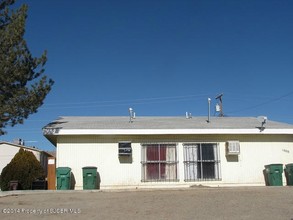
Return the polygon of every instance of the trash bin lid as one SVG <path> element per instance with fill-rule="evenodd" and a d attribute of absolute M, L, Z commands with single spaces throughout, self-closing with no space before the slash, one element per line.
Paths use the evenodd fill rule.
<path fill-rule="evenodd" d="M 56 169 L 62 169 L 71 170 L 71 168 L 69 167 L 59 167 Z"/>
<path fill-rule="evenodd" d="M 278 166 L 276 167 L 281 166 L 283 167 L 283 164 L 269 164 L 264 166 L 267 168 L 272 167 Z"/>
<path fill-rule="evenodd" d="M 81 168 L 83 169 L 97 169 L 97 167 L 93 166 L 87 166 L 85 167 Z"/>
<path fill-rule="evenodd" d="M 287 164 L 285 165 L 285 169 L 284 170 L 291 173 L 293 172 L 293 163 L 289 164 Z"/>
<path fill-rule="evenodd" d="M 13 180 L 9 181 L 9 183 L 18 183 L 20 181 L 16 180 Z"/>
<path fill-rule="evenodd" d="M 66 174 L 70 173 L 71 169 L 72 168 L 66 167 L 60 167 L 56 168 L 57 171 L 57 175 L 60 174 Z"/>

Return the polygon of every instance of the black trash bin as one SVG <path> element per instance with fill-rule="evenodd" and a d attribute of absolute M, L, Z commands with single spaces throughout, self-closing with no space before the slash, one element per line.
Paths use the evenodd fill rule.
<path fill-rule="evenodd" d="M 47 187 L 47 181 L 42 179 L 38 179 L 32 182 L 32 184 L 31 189 L 34 190 L 45 190 L 49 189 Z"/>
<path fill-rule="evenodd" d="M 286 164 L 285 166 L 285 170 L 284 168 L 287 184 L 289 186 L 293 186 L 293 163 L 289 164 Z"/>

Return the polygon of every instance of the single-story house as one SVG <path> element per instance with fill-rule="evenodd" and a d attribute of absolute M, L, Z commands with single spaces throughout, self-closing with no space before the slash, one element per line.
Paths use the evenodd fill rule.
<path fill-rule="evenodd" d="M 2 141 L 0 141 L 0 176 L 2 171 L 2 170 L 6 165 L 10 163 L 10 162 L 17 153 L 19 152 L 20 148 L 23 148 L 24 150 L 32 152 L 40 163 L 44 169 L 45 173 L 47 173 L 48 156 L 49 157 L 53 157 L 49 153 L 33 147 L 24 146 L 22 141 L 20 139 L 19 143 L 13 143 Z"/>
<path fill-rule="evenodd" d="M 272 164 L 284 164 L 293 163 L 293 125 L 269 120 L 265 117 L 212 117 L 208 119 L 204 117 L 83 117 L 61 117 L 43 127 L 43 135 L 56 147 L 57 155 L 56 167 L 70 167 L 75 180 L 75 189 L 83 189 L 83 167 L 92 166 L 97 167 L 98 174 L 101 188 L 136 187 L 156 187 L 202 185 L 216 186 L 233 185 L 265 185 L 264 173 L 265 165 Z M 284 185 L 286 184 L 285 177 L 283 176 Z"/>

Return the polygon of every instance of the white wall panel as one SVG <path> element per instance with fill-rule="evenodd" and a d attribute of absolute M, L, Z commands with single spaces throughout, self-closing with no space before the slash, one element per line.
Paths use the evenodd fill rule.
<path fill-rule="evenodd" d="M 133 136 L 59 136 L 57 148 L 57 167 L 67 166 L 71 168 L 76 181 L 75 189 L 82 189 L 83 184 L 82 171 L 82 167 L 89 166 L 96 166 L 101 178 L 101 187 L 121 186 L 158 185 L 159 183 L 145 183 L 141 182 L 141 143 L 152 142 L 172 142 L 177 143 L 178 170 L 179 184 L 205 184 L 205 182 L 184 182 L 183 143 L 211 142 L 215 143 L 219 143 L 221 164 L 221 181 L 212 182 L 215 184 L 264 184 L 264 177 L 263 175 L 264 165 L 275 163 L 280 163 L 284 164 L 293 163 L 293 139 L 292 135 L 213 135 L 159 135 L 153 136 L 147 135 Z M 132 141 L 132 162 L 119 160 L 118 153 L 118 141 Z M 225 149 L 225 142 L 231 140 L 240 140 L 240 155 L 227 157 Z M 161 183 L 163 186 L 167 183 Z"/>
<path fill-rule="evenodd" d="M 104 143 L 106 140 L 85 137 L 83 141 L 87 143 L 74 143 L 74 140 L 70 140 L 71 143 L 66 143 L 58 144 L 57 151 L 57 167 L 70 167 L 75 178 L 76 182 L 76 189 L 81 189 L 83 185 L 82 167 L 91 166 L 97 167 L 97 172 L 99 173 L 101 181 L 101 186 L 116 185 L 135 185 L 139 184 L 141 179 L 140 170 L 140 144 L 132 143 L 132 161 L 127 160 L 127 158 L 123 158 L 119 160 L 118 153 L 118 143 Z M 103 143 L 97 143 L 98 141 Z M 91 142 L 97 142 L 95 143 L 89 143 Z"/>
<path fill-rule="evenodd" d="M 244 184 L 248 183 L 251 184 L 264 184 L 264 180 L 263 171 L 266 168 L 263 166 L 270 164 L 284 164 L 293 163 L 293 142 L 285 142 L 289 139 L 284 137 L 284 142 L 279 142 L 279 136 L 276 143 L 272 138 L 270 142 L 261 142 L 257 141 L 253 142 L 240 141 L 240 156 L 225 156 L 225 148 L 224 143 L 221 144 L 222 166 L 222 179 L 223 183 L 227 183 Z M 283 179 L 285 184 L 285 175 Z"/>

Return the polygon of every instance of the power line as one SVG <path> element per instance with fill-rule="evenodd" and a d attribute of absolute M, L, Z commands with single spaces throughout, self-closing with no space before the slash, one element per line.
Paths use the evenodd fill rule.
<path fill-rule="evenodd" d="M 145 104 L 162 103 L 178 101 L 183 101 L 190 100 L 196 98 L 201 98 L 209 96 L 206 94 L 202 94 L 200 95 L 193 95 L 179 96 L 163 97 L 145 98 L 141 99 L 123 100 L 100 101 L 96 102 L 82 102 L 62 103 L 63 104 L 53 103 L 47 104 L 45 105 L 49 107 L 41 107 L 40 110 L 49 109 L 57 109 L 78 108 L 85 108 L 102 107 L 117 106 L 133 104 Z"/>
<path fill-rule="evenodd" d="M 273 98 L 269 100 L 256 105 L 251 106 L 246 108 L 242 108 L 241 110 L 228 112 L 229 114 L 234 113 L 242 112 L 248 110 L 254 109 L 260 107 L 264 105 L 270 104 L 274 102 L 278 101 L 287 97 L 293 95 L 293 91 L 290 92 L 275 98 Z"/>

